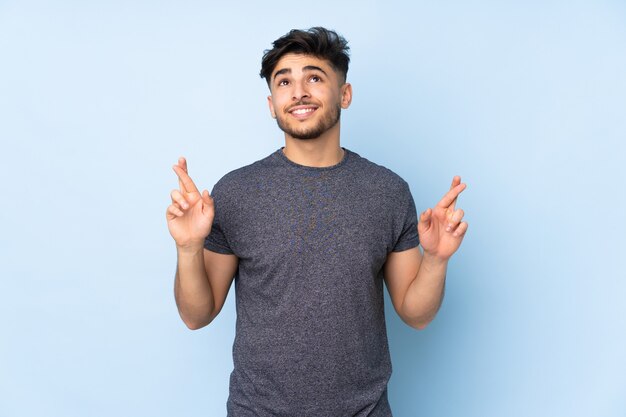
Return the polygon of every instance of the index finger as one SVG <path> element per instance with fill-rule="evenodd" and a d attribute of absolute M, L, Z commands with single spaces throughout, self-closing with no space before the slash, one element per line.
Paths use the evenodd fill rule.
<path fill-rule="evenodd" d="M 452 182 L 450 189 L 451 190 L 462 182 L 460 176 L 454 176 Z M 450 206 L 450 209 L 454 210 L 457 201 L 456 197 L 452 202 Z"/>
<path fill-rule="evenodd" d="M 440 201 L 437 205 L 446 209 L 450 207 L 454 208 L 454 205 L 459 194 L 466 188 L 466 184 L 461 183 L 457 185 L 449 190 Z"/>
<path fill-rule="evenodd" d="M 181 191 L 190 193 L 195 192 L 199 192 L 193 181 L 189 176 L 185 169 L 184 169 L 179 165 L 174 165 L 173 168 L 179 180 L 179 184 L 181 188 Z"/>
<path fill-rule="evenodd" d="M 178 166 L 182 168 L 187 174 L 188 172 L 186 159 L 185 158 L 181 156 L 178 160 Z M 185 188 L 181 180 L 179 178 L 179 187 L 182 192 L 183 190 L 184 192 Z"/>

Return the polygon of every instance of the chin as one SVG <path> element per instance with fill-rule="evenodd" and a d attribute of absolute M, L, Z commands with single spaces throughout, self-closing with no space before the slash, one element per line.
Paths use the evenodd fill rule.
<path fill-rule="evenodd" d="M 316 125 L 311 127 L 308 129 L 304 129 L 298 130 L 293 128 L 287 123 L 282 123 L 280 118 L 276 119 L 279 128 L 288 135 L 294 139 L 301 140 L 313 140 L 320 137 L 339 123 L 341 112 L 341 107 L 338 105 L 334 112 L 324 116 Z"/>
<path fill-rule="evenodd" d="M 284 132 L 290 135 L 293 139 L 302 140 L 304 141 L 318 139 L 324 132 L 321 133 L 315 132 L 308 133 L 310 132 L 298 133 L 294 134 L 294 132 Z"/>
<path fill-rule="evenodd" d="M 329 129 L 324 129 L 320 128 L 304 130 L 297 130 L 293 129 L 289 126 L 284 126 L 278 120 L 278 125 L 281 130 L 286 134 L 290 136 L 291 138 L 299 140 L 311 140 L 319 138 L 323 134 Z"/>

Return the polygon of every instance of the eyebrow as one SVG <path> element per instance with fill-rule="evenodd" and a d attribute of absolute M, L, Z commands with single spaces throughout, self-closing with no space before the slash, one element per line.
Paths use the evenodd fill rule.
<path fill-rule="evenodd" d="M 325 75 L 327 76 L 327 73 L 321 68 L 317 66 L 312 65 L 308 65 L 304 67 L 303 68 L 303 72 L 314 71 L 319 71 Z M 292 72 L 291 68 L 282 68 L 274 73 L 273 78 L 275 79 L 277 76 L 285 74 L 289 74 Z"/>

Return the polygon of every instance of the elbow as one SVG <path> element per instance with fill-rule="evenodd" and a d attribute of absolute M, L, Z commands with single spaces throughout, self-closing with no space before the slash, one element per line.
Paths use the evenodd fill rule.
<path fill-rule="evenodd" d="M 193 330 L 198 330 L 206 326 L 209 323 L 204 323 L 192 321 L 187 321 L 183 320 L 188 329 Z"/>
<path fill-rule="evenodd" d="M 407 325 L 416 330 L 425 330 L 427 326 L 431 323 L 434 318 L 430 316 L 424 317 L 413 317 L 403 316 L 403 320 Z"/>
<path fill-rule="evenodd" d="M 419 330 L 425 330 L 428 325 L 433 321 L 439 309 L 428 309 L 430 310 L 416 309 L 407 311 L 407 309 L 402 309 L 402 314 L 399 314 L 402 319 L 406 324 L 414 329 Z"/>
<path fill-rule="evenodd" d="M 426 322 L 422 323 L 418 323 L 411 326 L 412 327 L 417 330 L 425 330 L 429 323 L 430 322 Z"/>
<path fill-rule="evenodd" d="M 188 329 L 193 330 L 198 330 L 206 326 L 211 323 L 214 317 L 213 316 L 199 317 L 191 318 L 193 317 L 186 317 L 181 314 L 181 318 L 184 323 Z"/>
<path fill-rule="evenodd" d="M 425 330 L 428 325 L 431 322 L 429 321 L 406 321 L 407 324 L 411 327 L 416 330 Z"/>

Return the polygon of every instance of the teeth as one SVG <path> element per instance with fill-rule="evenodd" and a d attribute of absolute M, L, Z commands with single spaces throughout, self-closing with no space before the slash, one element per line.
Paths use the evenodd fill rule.
<path fill-rule="evenodd" d="M 299 115 L 305 114 L 308 113 L 312 112 L 315 110 L 312 108 L 307 108 L 303 109 L 298 109 L 293 111 L 292 113 Z"/>

